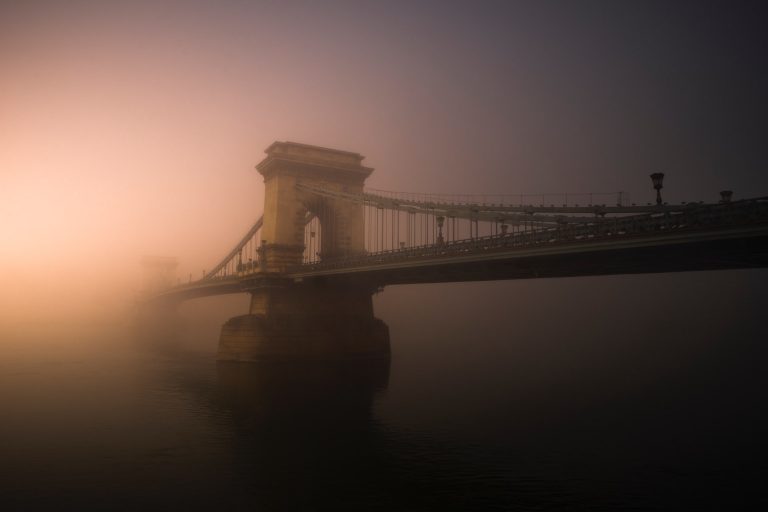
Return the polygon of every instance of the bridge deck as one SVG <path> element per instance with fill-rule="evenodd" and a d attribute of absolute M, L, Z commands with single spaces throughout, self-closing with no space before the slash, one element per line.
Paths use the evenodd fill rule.
<path fill-rule="evenodd" d="M 300 265 L 279 277 L 299 281 L 343 282 L 380 286 L 396 284 L 448 282 L 658 272 L 768 267 L 768 221 L 756 216 L 754 223 L 742 225 L 737 224 L 690 226 L 670 218 L 644 219 L 654 224 L 637 225 L 637 219 L 625 218 L 599 232 L 570 227 L 536 231 L 520 234 L 497 236 L 367 255 L 313 264 Z M 245 292 L 260 281 L 273 275 L 260 272 L 242 272 L 235 275 L 203 280 L 172 288 L 154 297 L 175 300 L 183 300 L 205 296 Z M 634 223 L 635 230 L 626 230 Z"/>

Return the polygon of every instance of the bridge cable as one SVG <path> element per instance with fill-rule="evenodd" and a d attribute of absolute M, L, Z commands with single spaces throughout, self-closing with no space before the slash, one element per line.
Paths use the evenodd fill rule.
<path fill-rule="evenodd" d="M 213 277 L 237 256 L 243 248 L 251 241 L 253 237 L 261 228 L 263 224 L 263 215 L 262 215 L 233 249 L 228 253 L 226 257 L 219 262 L 211 271 L 207 273 L 203 280 L 208 279 Z"/>

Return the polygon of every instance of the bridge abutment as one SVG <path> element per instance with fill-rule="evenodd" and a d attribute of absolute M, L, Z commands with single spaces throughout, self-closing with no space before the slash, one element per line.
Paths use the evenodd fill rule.
<path fill-rule="evenodd" d="M 295 283 L 286 281 L 272 282 L 251 290 L 252 297 L 249 314 L 235 317 L 226 322 L 222 328 L 219 346 L 219 361 L 254 361 L 276 359 L 340 359 L 361 357 L 388 358 L 390 351 L 388 326 L 374 316 L 372 298 L 373 290 L 367 287 Z"/>

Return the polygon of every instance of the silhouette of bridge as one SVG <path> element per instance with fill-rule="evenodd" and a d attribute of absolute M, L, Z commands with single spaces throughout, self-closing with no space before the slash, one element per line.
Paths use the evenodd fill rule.
<path fill-rule="evenodd" d="M 389 347 L 387 326 L 373 316 L 372 294 L 390 284 L 424 283 L 765 267 L 768 262 L 768 197 L 732 201 L 730 191 L 721 192 L 721 202 L 671 205 L 661 202 L 662 175 L 653 174 L 657 203 L 641 205 L 630 203 L 627 193 L 597 194 L 490 195 L 480 196 L 400 193 L 364 189 L 363 184 L 373 169 L 363 166 L 360 154 L 288 142 L 276 142 L 266 149 L 267 157 L 256 167 L 265 180 L 265 212 L 224 258 L 200 279 L 154 291 L 146 297 L 148 303 L 174 302 L 202 296 L 246 292 L 252 295 L 250 314 L 232 319 L 222 328 L 220 359 L 249 360 L 272 357 L 294 357 L 340 355 L 388 355 Z"/>

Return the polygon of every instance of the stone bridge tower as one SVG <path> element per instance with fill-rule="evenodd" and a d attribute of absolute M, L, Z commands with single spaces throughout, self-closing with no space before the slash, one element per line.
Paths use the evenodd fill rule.
<path fill-rule="evenodd" d="M 172 257 L 156 256 L 147 256 L 142 257 L 140 262 L 143 270 L 143 279 L 142 292 L 147 293 L 155 293 L 160 292 L 172 287 L 176 284 L 176 269 L 178 265 L 178 260 Z"/>
<path fill-rule="evenodd" d="M 301 189 L 298 185 L 345 193 L 362 194 L 365 179 L 372 173 L 373 169 L 362 165 L 363 156 L 355 153 L 290 142 L 275 142 L 265 151 L 268 156 L 255 167 L 264 176 L 265 190 L 264 222 L 262 230 L 263 256 L 266 271 L 281 272 L 290 266 L 301 263 L 304 249 L 304 230 L 308 217 L 318 216 L 322 233 L 321 258 L 325 260 L 365 252 L 364 220 L 363 205 L 316 194 Z"/>
<path fill-rule="evenodd" d="M 360 154 L 289 142 L 276 142 L 266 149 L 267 157 L 257 165 L 257 170 L 264 176 L 265 192 L 261 255 L 262 271 L 242 286 L 252 295 L 249 314 L 229 319 L 222 328 L 219 349 L 219 361 L 251 361 L 267 359 L 295 359 L 363 357 L 389 357 L 389 332 L 385 323 L 374 317 L 372 296 L 378 288 L 364 280 L 344 283 L 327 283 L 322 280 L 297 282 L 287 277 L 286 272 L 292 266 L 301 264 L 304 250 L 304 231 L 308 218 L 319 217 L 321 233 L 321 259 L 330 259 L 365 252 L 365 233 L 364 210 L 362 204 L 326 196 L 310 189 L 355 194 L 362 194 L 364 181 L 374 170 L 361 164 L 363 158 Z"/>

